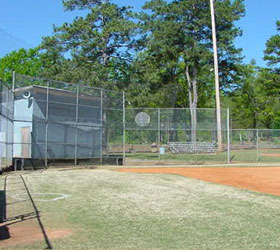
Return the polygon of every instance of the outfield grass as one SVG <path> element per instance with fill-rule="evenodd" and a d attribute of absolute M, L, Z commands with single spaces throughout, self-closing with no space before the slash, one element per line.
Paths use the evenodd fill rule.
<path fill-rule="evenodd" d="M 71 236 L 59 239 L 51 240 L 55 249 L 280 249 L 280 222 L 279 218 L 280 197 L 252 192 L 231 187 L 208 183 L 175 175 L 153 174 L 121 173 L 106 169 L 96 169 L 94 170 L 70 170 L 66 171 L 50 170 L 41 173 L 35 172 L 24 176 L 27 184 L 41 213 L 42 221 L 46 229 L 69 229 L 73 232 Z M 8 199 L 26 199 L 26 194 L 22 192 L 20 182 L 17 190 L 16 184 L 9 188 Z M 45 248 L 44 242 L 35 243 L 15 246 L 11 248 Z M 23 210 L 29 211 L 30 205 L 16 203 L 13 207 L 13 213 L 17 213 Z M 48 202 L 43 200 L 53 199 L 62 194 L 67 195 L 67 198 Z M 13 195 L 12 188 L 18 193 L 16 197 Z M 3 184 L 3 175 L 0 181 Z"/>
<path fill-rule="evenodd" d="M 160 156 L 156 153 L 130 153 L 126 154 L 129 163 L 131 161 L 133 165 L 138 159 L 142 165 L 142 161 L 150 162 L 155 161 L 165 163 L 175 164 L 184 163 L 204 164 L 219 163 L 228 163 L 228 154 L 225 150 L 225 152 L 209 154 L 173 154 L 169 152 L 165 154 Z M 231 163 L 238 163 L 242 162 L 247 163 L 252 163 L 256 162 L 265 163 L 275 163 L 280 162 L 280 150 L 278 149 L 267 149 L 263 150 L 247 149 L 242 150 L 231 150 L 230 155 Z M 278 153 L 279 156 L 264 156 L 269 153 L 274 154 Z"/>

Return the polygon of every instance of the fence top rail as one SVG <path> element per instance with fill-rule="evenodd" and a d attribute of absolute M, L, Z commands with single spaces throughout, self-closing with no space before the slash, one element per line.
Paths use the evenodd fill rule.
<path fill-rule="evenodd" d="M 279 131 L 280 133 L 280 129 L 267 129 L 263 128 L 257 129 L 244 129 L 241 128 L 237 129 L 229 129 L 232 131 Z"/>
<path fill-rule="evenodd" d="M 216 145 L 216 143 L 214 142 L 168 142 L 168 144 L 172 144 L 185 145 L 196 145 L 194 144 L 201 145 Z"/>
<path fill-rule="evenodd" d="M 14 76 L 18 77 L 27 78 L 35 80 L 40 80 L 50 82 L 61 84 L 66 84 L 75 85 L 77 87 L 84 87 L 93 89 L 100 90 L 107 92 L 110 92 L 118 94 L 123 95 L 123 92 L 120 92 L 112 90 L 104 89 L 105 88 L 94 87 L 87 84 L 78 83 L 66 82 L 55 80 L 48 79 L 39 77 L 36 77 L 24 75 L 17 74 Z M 47 86 L 48 85 L 44 86 L 47 87 Z M 38 84 L 37 86 L 39 86 Z M 43 87 L 42 85 L 41 87 Z"/>
<path fill-rule="evenodd" d="M 195 108 L 197 109 L 191 108 L 160 108 L 144 107 L 137 107 L 135 108 L 126 108 L 126 110 L 141 110 L 139 109 L 148 110 L 146 109 L 150 110 L 148 109 L 155 110 L 205 110 L 216 111 L 216 109 L 214 108 Z M 221 109 L 221 111 L 227 111 L 227 109 Z"/>

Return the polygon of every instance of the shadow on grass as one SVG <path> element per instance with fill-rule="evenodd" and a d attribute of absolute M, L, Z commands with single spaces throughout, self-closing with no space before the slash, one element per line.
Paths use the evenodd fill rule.
<path fill-rule="evenodd" d="M 5 190 L 0 190 L 0 223 L 3 223 L 5 221 L 6 217 L 6 197 Z"/>
<path fill-rule="evenodd" d="M 6 219 L 6 192 L 5 188 L 6 184 L 6 182 L 5 180 L 4 190 L 0 190 L 0 223 L 3 223 Z M 10 235 L 8 227 L 5 225 L 1 226 L 0 227 L 0 240 L 4 240 L 10 238 Z"/>
<path fill-rule="evenodd" d="M 23 184 L 29 197 L 29 200 L 25 200 L 22 202 L 31 202 L 33 206 L 34 210 L 34 212 L 26 213 L 27 214 L 22 214 L 9 218 L 7 218 L 6 213 L 7 209 L 6 194 L 6 190 L 7 176 L 5 179 L 4 185 L 4 189 L 0 191 L 0 240 L 5 240 L 10 238 L 9 226 L 13 224 L 20 223 L 24 221 L 33 219 L 37 219 L 38 222 L 41 229 L 47 245 L 46 249 L 52 249 L 52 246 L 49 240 L 45 230 L 41 221 L 39 212 L 33 200 L 24 180 L 22 176 L 20 175 Z M 19 202 L 18 201 L 14 202 L 8 204 L 10 205 L 14 204 Z"/>

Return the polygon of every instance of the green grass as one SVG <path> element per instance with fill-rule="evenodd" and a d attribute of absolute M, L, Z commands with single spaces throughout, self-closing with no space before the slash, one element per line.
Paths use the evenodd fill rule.
<path fill-rule="evenodd" d="M 158 153 L 127 153 L 126 156 L 129 162 L 135 163 L 137 160 L 149 162 L 154 161 L 160 161 L 163 163 L 172 163 L 176 164 L 183 163 L 209 164 L 214 163 L 227 163 L 228 159 L 228 155 L 227 152 L 208 154 L 173 154 L 169 152 L 159 157 Z M 266 163 L 275 163 L 280 162 L 280 157 L 269 156 L 265 156 L 262 154 L 275 153 L 280 154 L 280 149 L 274 149 L 260 150 L 258 151 L 254 149 L 245 149 L 243 150 L 231 150 L 230 154 L 230 158 L 232 163 L 238 163 L 242 162 L 247 163 L 257 162 Z"/>
<path fill-rule="evenodd" d="M 96 169 L 94 170 L 71 170 L 67 171 L 53 170 L 24 175 L 27 184 L 41 213 L 44 226 L 48 229 L 71 229 L 74 233 L 69 237 L 53 240 L 52 243 L 55 249 L 280 249 L 280 222 L 279 217 L 280 197 L 247 191 L 227 186 L 218 185 L 174 175 L 125 173 L 121 173 L 106 169 Z M 68 198 L 47 202 L 42 201 L 42 193 L 68 194 Z M 13 207 L 13 213 L 19 213 L 23 210 L 30 209 L 30 205 L 16 203 Z M 13 198 L 12 188 L 16 190 L 22 187 L 20 183 L 9 187 L 8 198 L 11 202 Z M 44 248 L 42 241 L 31 245 L 20 245 L 19 248 Z M 25 193 L 20 191 L 20 198 L 25 198 Z M 55 196 L 45 195 L 50 199 Z M 0 177 L 0 185 L 4 178 Z"/>

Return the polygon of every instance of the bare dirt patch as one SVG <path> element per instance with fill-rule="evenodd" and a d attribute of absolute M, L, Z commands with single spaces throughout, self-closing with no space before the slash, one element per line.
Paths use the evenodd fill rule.
<path fill-rule="evenodd" d="M 263 153 L 265 154 L 261 154 L 261 156 L 270 157 L 280 157 L 280 153 Z"/>
<path fill-rule="evenodd" d="M 44 237 L 36 219 L 32 219 L 34 220 L 28 220 L 5 226 L 5 224 L 1 225 L 0 223 L 0 225 L 4 230 L 5 228 L 6 235 L 5 239 L 0 240 L 0 247 L 5 247 L 18 245 L 29 244 L 39 241 L 42 241 L 42 244 L 46 243 L 45 242 Z M 50 240 L 64 237 L 68 236 L 72 234 L 72 231 L 68 229 L 58 230 L 50 230 L 46 229 L 46 232 Z"/>
<path fill-rule="evenodd" d="M 141 168 L 121 169 L 117 171 L 124 172 L 149 173 L 155 173 L 176 174 L 205 181 L 242 188 L 254 191 L 276 195 L 280 195 L 280 167 L 230 167 L 224 168 L 220 167 L 218 168 L 212 167 L 214 168 Z"/>

